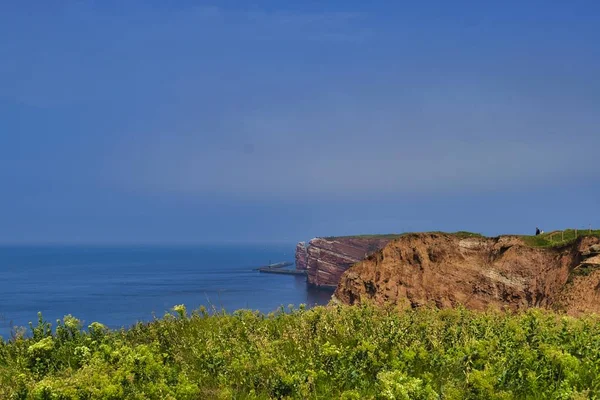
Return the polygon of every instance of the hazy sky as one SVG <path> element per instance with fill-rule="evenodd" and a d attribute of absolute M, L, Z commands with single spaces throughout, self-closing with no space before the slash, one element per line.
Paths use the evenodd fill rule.
<path fill-rule="evenodd" d="M 532 232 L 537 224 L 543 229 L 600 226 L 600 3 L 596 1 L 466 1 L 376 2 L 354 1 L 133 1 L 117 0 L 29 1 L 0 2 L 0 242 L 22 243 L 59 242 L 142 242 L 298 241 L 322 235 L 438 230 L 470 230 L 488 234 Z"/>

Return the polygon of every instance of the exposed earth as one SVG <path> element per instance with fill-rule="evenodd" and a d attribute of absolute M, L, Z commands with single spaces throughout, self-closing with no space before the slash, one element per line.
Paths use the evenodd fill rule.
<path fill-rule="evenodd" d="M 379 303 L 389 303 L 407 307 L 414 307 L 432 304 L 442 308 L 463 305 L 468 308 L 480 310 L 488 307 L 518 309 L 533 307 L 541 307 L 564 311 L 573 316 L 584 312 L 600 312 L 600 238 L 593 236 L 579 238 L 561 246 L 542 248 L 529 245 L 520 236 L 503 236 L 491 238 L 440 233 L 419 233 L 403 235 L 393 240 L 387 240 L 382 249 L 374 252 L 342 273 L 335 293 L 336 300 L 349 304 L 355 304 L 367 300 Z M 343 266 L 337 269 L 322 255 L 332 256 L 332 246 L 314 240 L 316 247 L 312 252 L 319 255 L 311 260 L 311 247 L 308 248 L 308 272 L 316 284 L 325 281 L 335 284 L 334 277 Z M 328 266 L 323 271 L 319 266 Z"/>

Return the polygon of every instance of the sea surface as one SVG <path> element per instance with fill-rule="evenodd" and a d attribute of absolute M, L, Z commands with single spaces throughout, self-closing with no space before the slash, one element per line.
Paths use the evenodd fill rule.
<path fill-rule="evenodd" d="M 294 260 L 294 245 L 202 245 L 198 246 L 39 246 L 0 247 L 0 337 L 9 338 L 13 326 L 28 326 L 29 321 L 37 321 L 38 311 L 55 326 L 55 320 L 70 314 L 82 320 L 85 326 L 96 320 L 112 328 L 128 327 L 138 321 L 150 321 L 155 314 L 158 318 L 175 305 L 185 304 L 189 310 L 203 306 L 231 311 L 242 308 L 259 310 L 266 313 L 276 310 L 280 306 L 306 304 L 310 306 L 327 303 L 332 295 L 331 291 L 308 287 L 303 276 L 266 274 L 257 272 L 253 268 L 271 263 Z"/>

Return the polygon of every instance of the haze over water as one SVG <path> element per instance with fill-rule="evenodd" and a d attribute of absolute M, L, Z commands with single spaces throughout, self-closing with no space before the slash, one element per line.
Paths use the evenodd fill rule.
<path fill-rule="evenodd" d="M 38 311 L 55 326 L 55 321 L 69 313 L 84 321 L 84 326 L 97 321 L 114 328 L 129 326 L 139 320 L 146 321 L 153 319 L 153 313 L 159 316 L 177 304 L 184 304 L 191 310 L 203 305 L 233 311 L 243 307 L 268 312 L 289 304 L 327 304 L 332 292 L 308 287 L 303 276 L 276 275 L 260 273 L 251 269 L 271 262 L 294 261 L 294 245 L 260 245 L 140 246 L 22 246 L 0 247 L 0 336 L 9 337 L 11 325 L 26 326 L 29 321 L 36 321 Z"/>

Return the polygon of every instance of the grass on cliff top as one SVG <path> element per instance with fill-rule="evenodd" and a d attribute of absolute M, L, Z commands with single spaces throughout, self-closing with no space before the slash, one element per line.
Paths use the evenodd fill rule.
<path fill-rule="evenodd" d="M 463 309 L 445 310 L 422 308 L 402 311 L 389 307 L 335 305 L 307 310 L 302 307 L 267 315 L 247 310 L 225 313 L 208 313 L 203 308 L 189 315 L 184 306 L 176 306 L 171 314 L 147 324 L 140 323 L 127 330 L 112 331 L 95 322 L 84 332 L 80 321 L 68 315 L 53 331 L 43 319 L 31 327 L 31 338 L 19 335 L 7 342 L 0 341 L 0 399 L 183 399 L 458 399 L 573 399 L 596 398 L 600 397 L 600 319 L 596 315 L 572 318 L 537 309 L 516 314 L 496 311 L 474 312 Z"/>
<path fill-rule="evenodd" d="M 449 233 L 445 232 L 434 232 L 437 233 L 446 234 L 455 236 L 461 239 L 469 238 L 474 237 L 482 238 L 485 236 L 481 235 L 483 234 L 466 231 L 456 231 L 458 232 L 453 232 Z"/>
<path fill-rule="evenodd" d="M 336 236 L 328 236 L 322 238 L 328 240 L 345 239 L 388 239 L 392 240 L 403 236 L 408 233 L 401 233 L 399 234 L 368 234 L 358 235 Z"/>
<path fill-rule="evenodd" d="M 404 232 L 406 233 L 394 234 L 370 234 L 360 235 L 338 236 L 328 236 L 323 238 L 327 240 L 346 239 L 388 239 L 390 240 L 397 239 L 404 236 L 411 235 L 415 235 L 420 233 L 416 232 Z M 460 231 L 451 233 L 447 232 L 435 231 L 433 232 L 420 232 L 423 233 L 433 233 L 454 235 L 460 238 L 479 237 L 484 237 L 480 234 L 476 233 L 464 231 Z"/>
<path fill-rule="evenodd" d="M 517 235 L 528 246 L 539 248 L 552 248 L 564 246 L 572 243 L 578 238 L 588 236 L 600 237 L 600 230 L 581 229 L 581 230 L 568 229 L 563 231 L 554 231 L 535 236 L 536 235 Z M 422 233 L 431 233 L 453 235 L 461 239 L 476 237 L 486 237 L 481 234 L 467 231 L 449 232 L 434 231 L 432 232 L 409 232 L 398 234 L 372 234 L 364 235 L 334 236 L 324 237 L 324 239 L 331 240 L 350 238 L 358 239 L 362 238 L 369 239 L 387 239 L 391 240 L 410 235 L 418 235 Z"/>
<path fill-rule="evenodd" d="M 573 243 L 578 238 L 590 236 L 600 237 L 600 230 L 594 230 L 584 229 L 580 230 L 568 229 L 563 231 L 555 231 L 546 233 L 539 235 L 526 235 L 520 236 L 524 243 L 531 247 L 544 248 L 552 248 L 564 246 Z"/>

